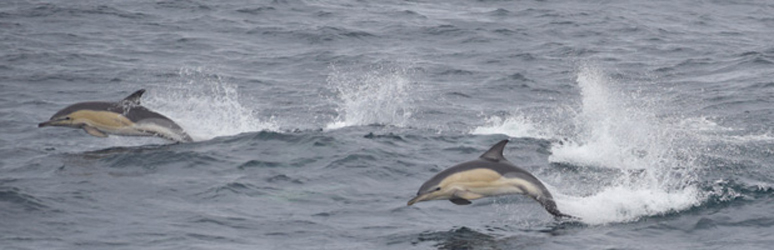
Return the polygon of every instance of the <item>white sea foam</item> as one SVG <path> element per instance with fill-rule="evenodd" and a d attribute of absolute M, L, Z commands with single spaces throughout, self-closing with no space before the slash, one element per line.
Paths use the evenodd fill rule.
<path fill-rule="evenodd" d="M 623 174 L 610 182 L 609 186 L 593 187 L 599 191 L 593 194 L 581 197 L 568 198 L 562 203 L 566 212 L 580 217 L 589 224 L 632 221 L 644 216 L 656 215 L 674 211 L 683 210 L 700 203 L 702 196 L 695 185 L 695 170 L 702 167 L 696 163 L 697 152 L 693 150 L 698 142 L 699 135 L 684 128 L 685 123 L 659 117 L 656 112 L 657 97 L 647 97 L 629 93 L 619 88 L 619 83 L 609 77 L 597 67 L 583 66 L 578 73 L 577 82 L 581 90 L 582 102 L 578 115 L 572 119 L 577 130 L 567 143 L 554 145 L 549 161 L 566 163 L 574 165 L 606 168 L 620 170 Z"/>
<path fill-rule="evenodd" d="M 712 133 L 721 132 L 734 131 L 735 129 L 719 125 L 718 123 L 711 118 L 702 116 L 703 117 L 691 117 L 680 120 L 677 124 L 679 128 L 686 130 L 697 132 L 707 132 Z"/>
<path fill-rule="evenodd" d="M 690 187 L 680 190 L 666 190 L 659 188 L 646 188 L 634 186 L 617 185 L 606 188 L 601 191 L 589 196 L 581 197 L 561 195 L 557 195 L 557 204 L 564 212 L 580 218 L 586 224 L 603 224 L 635 221 L 644 216 L 663 214 L 683 210 L 697 204 L 698 197 L 702 197 L 696 187 Z"/>
<path fill-rule="evenodd" d="M 499 133 L 514 137 L 526 137 L 548 139 L 561 139 L 563 143 L 554 143 L 551 149 L 550 162 L 586 167 L 591 170 L 579 173 L 593 179 L 606 178 L 605 183 L 563 183 L 552 188 L 562 212 L 580 217 L 585 223 L 596 224 L 633 221 L 644 216 L 649 216 L 684 210 L 701 203 L 704 196 L 695 184 L 697 169 L 702 168 L 696 159 L 701 153 L 697 147 L 709 133 L 728 130 L 707 118 L 662 117 L 657 113 L 657 106 L 662 104 L 658 97 L 645 96 L 636 91 L 624 90 L 620 84 L 596 67 L 584 65 L 577 72 L 577 83 L 581 94 L 580 106 L 569 112 L 563 107 L 558 107 L 552 118 L 545 118 L 546 114 L 532 114 L 521 112 L 514 116 L 504 118 L 496 117 L 489 118 L 486 125 L 475 128 L 470 133 L 477 134 Z M 609 177 L 611 171 L 620 173 Z"/>
<path fill-rule="evenodd" d="M 257 111 L 243 105 L 239 100 L 238 86 L 223 79 L 217 75 L 209 73 L 205 68 L 181 68 L 176 78 L 172 78 L 168 83 L 151 88 L 143 99 L 143 105 L 168 117 L 180 125 L 195 141 L 212 139 L 213 137 L 235 135 L 241 133 L 259 131 L 277 131 L 280 127 L 271 119 L 260 120 L 256 114 Z"/>
<path fill-rule="evenodd" d="M 566 163 L 574 165 L 615 169 L 624 172 L 607 186 L 594 188 L 600 191 L 591 195 L 569 199 L 563 204 L 567 213 L 574 214 L 593 224 L 630 221 L 641 217 L 683 210 L 700 203 L 702 196 L 695 185 L 695 170 L 702 167 L 696 163 L 697 152 L 692 149 L 696 146 L 698 134 L 683 128 L 685 123 L 659 117 L 655 111 L 657 100 L 652 97 L 639 96 L 620 89 L 619 83 L 609 77 L 597 67 L 583 66 L 578 73 L 577 82 L 581 90 L 582 102 L 578 115 L 572 119 L 577 130 L 567 143 L 554 145 L 549 161 Z"/>
<path fill-rule="evenodd" d="M 764 133 L 751 134 L 735 135 L 731 135 L 722 137 L 726 142 L 743 144 L 753 142 L 762 142 L 769 143 L 774 142 L 774 135 L 770 132 L 766 132 Z"/>
<path fill-rule="evenodd" d="M 325 129 L 336 129 L 349 126 L 356 126 L 376 124 L 402 127 L 407 126 L 413 113 L 412 98 L 412 84 L 409 70 L 405 67 L 390 65 L 381 64 L 365 67 L 344 67 L 332 65 L 327 81 L 331 89 L 336 93 L 336 97 L 331 99 L 336 108 L 337 116 Z"/>
<path fill-rule="evenodd" d="M 537 123 L 531 120 L 527 117 L 523 115 L 513 116 L 505 118 L 494 116 L 487 118 L 485 125 L 474 128 L 470 133 L 473 134 L 503 134 L 512 137 L 526 137 L 533 138 L 550 139 L 553 134 L 548 132 L 545 128 L 541 128 L 540 123 Z"/>

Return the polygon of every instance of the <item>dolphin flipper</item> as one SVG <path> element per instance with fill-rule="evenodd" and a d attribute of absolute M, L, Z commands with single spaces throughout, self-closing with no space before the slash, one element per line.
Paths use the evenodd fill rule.
<path fill-rule="evenodd" d="M 468 205 L 472 203 L 471 201 L 465 199 L 459 198 L 453 198 L 449 200 L 456 205 Z"/>
<path fill-rule="evenodd" d="M 107 137 L 109 136 L 105 133 L 92 126 L 90 126 L 86 125 L 88 126 L 83 126 L 83 129 L 89 134 L 93 136 L 103 138 Z"/>
<path fill-rule="evenodd" d="M 453 197 L 449 200 L 453 203 L 459 205 L 467 205 L 472 203 L 470 200 L 482 198 L 483 196 L 480 195 L 472 192 L 459 190 L 455 192 Z"/>

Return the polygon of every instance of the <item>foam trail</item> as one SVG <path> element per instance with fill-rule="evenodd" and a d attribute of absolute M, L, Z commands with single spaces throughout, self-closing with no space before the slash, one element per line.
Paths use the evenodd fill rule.
<path fill-rule="evenodd" d="M 272 131 L 278 131 L 279 127 L 272 119 L 262 120 L 258 118 L 255 111 L 242 105 L 239 100 L 238 85 L 227 82 L 217 75 L 209 74 L 203 68 L 182 68 L 178 73 L 178 77 L 171 82 L 150 90 L 147 97 L 143 101 L 144 105 L 161 113 L 175 121 L 189 133 L 196 141 L 207 140 L 220 136 L 236 135 L 241 133 L 267 130 Z"/>
<path fill-rule="evenodd" d="M 327 81 L 332 90 L 336 93 L 336 98 L 332 99 L 338 115 L 333 121 L 327 125 L 325 129 L 336 129 L 349 126 L 357 126 L 377 124 L 402 127 L 407 126 L 412 115 L 412 88 L 408 70 L 403 67 L 388 65 L 378 65 L 361 68 L 349 67 L 342 69 L 333 65 Z"/>

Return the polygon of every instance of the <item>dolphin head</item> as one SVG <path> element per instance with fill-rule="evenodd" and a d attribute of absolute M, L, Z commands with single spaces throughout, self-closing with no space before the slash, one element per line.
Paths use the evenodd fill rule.
<path fill-rule="evenodd" d="M 409 207 L 415 203 L 423 201 L 451 199 L 454 194 L 454 190 L 448 188 L 448 185 L 441 185 L 439 178 L 432 178 L 423 184 L 418 191 L 416 197 L 412 198 L 407 204 Z"/>
<path fill-rule="evenodd" d="M 76 121 L 76 117 L 72 117 L 70 112 L 62 112 L 66 110 L 66 109 L 58 112 L 54 115 L 47 121 L 38 124 L 38 127 L 55 126 L 73 127 L 77 127 L 81 126 L 83 122 L 79 120 L 80 124 Z"/>
<path fill-rule="evenodd" d="M 71 118 L 67 116 L 63 116 L 65 117 L 61 117 L 53 118 L 48 121 L 43 122 L 38 124 L 38 127 L 53 126 L 58 126 L 75 127 L 75 126 L 72 121 L 73 121 L 72 118 Z"/>
<path fill-rule="evenodd" d="M 38 124 L 38 127 L 57 126 L 79 128 L 87 124 L 89 120 L 95 118 L 87 111 L 107 111 L 112 104 L 105 102 L 85 102 L 81 103 L 77 103 L 69 106 L 57 112 L 47 121 Z"/>

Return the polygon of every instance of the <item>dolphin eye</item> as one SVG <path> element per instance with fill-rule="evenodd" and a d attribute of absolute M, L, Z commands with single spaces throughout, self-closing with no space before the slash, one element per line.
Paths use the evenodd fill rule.
<path fill-rule="evenodd" d="M 441 187 L 437 187 L 437 188 L 433 190 L 435 191 L 440 191 L 441 189 Z"/>

